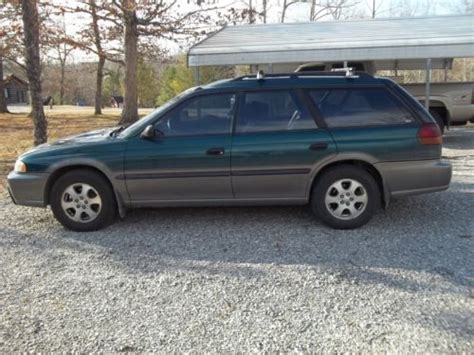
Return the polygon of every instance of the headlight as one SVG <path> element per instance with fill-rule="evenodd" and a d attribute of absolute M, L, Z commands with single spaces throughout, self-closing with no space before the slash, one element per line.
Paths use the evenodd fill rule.
<path fill-rule="evenodd" d="M 27 167 L 25 163 L 20 160 L 18 160 L 15 162 L 14 171 L 17 172 L 22 173 L 26 173 L 27 171 Z"/>

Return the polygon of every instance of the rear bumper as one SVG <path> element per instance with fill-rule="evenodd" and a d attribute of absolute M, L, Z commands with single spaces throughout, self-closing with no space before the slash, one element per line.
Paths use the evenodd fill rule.
<path fill-rule="evenodd" d="M 45 207 L 46 204 L 44 196 L 46 184 L 49 174 L 43 173 L 21 173 L 11 172 L 7 178 L 9 194 L 15 204 L 38 207 Z"/>
<path fill-rule="evenodd" d="M 419 161 L 387 162 L 375 164 L 382 176 L 387 194 L 392 197 L 405 196 L 441 191 L 448 189 L 451 180 L 452 172 L 452 168 L 450 162 L 439 160 L 423 160 Z"/>

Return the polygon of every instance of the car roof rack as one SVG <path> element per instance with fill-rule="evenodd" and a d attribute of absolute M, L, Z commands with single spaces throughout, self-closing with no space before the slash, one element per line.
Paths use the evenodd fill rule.
<path fill-rule="evenodd" d="M 309 71 L 299 72 L 281 73 L 277 73 L 265 74 L 261 69 L 255 74 L 245 75 L 237 77 L 232 81 L 251 80 L 262 80 L 269 79 L 288 78 L 292 79 L 305 78 L 328 77 L 347 78 L 373 78 L 373 76 L 365 72 L 356 72 L 352 71 L 352 68 L 342 68 L 338 69 L 333 69 L 330 71 Z"/>

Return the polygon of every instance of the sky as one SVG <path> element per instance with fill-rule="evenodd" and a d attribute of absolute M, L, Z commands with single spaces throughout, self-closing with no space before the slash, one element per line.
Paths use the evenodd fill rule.
<path fill-rule="evenodd" d="M 455 14 L 461 10 L 464 0 L 375 0 L 376 18 L 391 17 L 400 17 L 401 14 L 407 16 L 431 16 Z M 348 0 L 349 3 L 356 3 L 353 7 L 348 8 L 345 12 L 349 17 L 370 17 L 372 12 L 373 0 Z M 290 7 L 287 13 L 286 22 L 290 22 L 307 21 L 310 5 L 310 3 L 298 3 Z M 275 8 L 272 14 L 272 21 L 278 21 L 281 13 L 281 6 Z M 333 20 L 330 16 L 321 20 Z M 470 0 L 472 4 L 474 0 Z"/>

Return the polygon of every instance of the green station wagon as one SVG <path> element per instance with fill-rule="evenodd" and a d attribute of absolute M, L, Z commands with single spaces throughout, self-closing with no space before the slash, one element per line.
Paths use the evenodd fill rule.
<path fill-rule="evenodd" d="M 367 74 L 343 72 L 315 73 L 300 73 L 244 76 L 190 89 L 131 126 L 91 132 L 42 145 L 20 156 L 8 178 L 9 191 L 14 202 L 23 205 L 44 207 L 50 205 L 55 216 L 65 227 L 78 231 L 91 231 L 107 226 L 118 215 L 124 218 L 126 209 L 140 207 L 309 204 L 317 217 L 331 227 L 345 229 L 360 227 L 369 221 L 378 208 L 388 206 L 391 198 L 401 196 L 445 190 L 449 185 L 452 173 L 450 164 L 441 160 L 442 139 L 439 128 L 426 110 L 403 89 L 391 80 L 373 77 Z"/>

